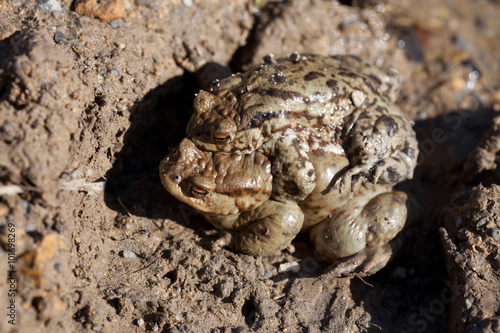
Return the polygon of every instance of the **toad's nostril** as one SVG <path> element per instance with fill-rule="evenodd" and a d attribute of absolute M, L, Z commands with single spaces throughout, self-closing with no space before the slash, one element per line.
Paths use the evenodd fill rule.
<path fill-rule="evenodd" d="M 180 176 L 176 174 L 172 174 L 171 177 L 174 181 L 180 181 L 181 177 Z"/>

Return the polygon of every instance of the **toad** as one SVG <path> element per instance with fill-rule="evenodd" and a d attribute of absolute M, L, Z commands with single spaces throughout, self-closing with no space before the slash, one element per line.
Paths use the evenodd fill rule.
<path fill-rule="evenodd" d="M 209 91 L 199 91 L 193 102 L 194 112 L 187 127 L 187 137 L 201 150 L 229 154 L 244 154 L 259 151 L 271 160 L 274 179 L 273 190 L 276 200 L 298 202 L 304 200 L 314 189 L 317 175 L 307 153 L 316 150 L 338 156 L 345 156 L 350 164 L 336 181 L 341 191 L 363 178 L 371 182 L 393 185 L 403 180 L 412 178 L 418 154 L 417 142 L 410 123 L 394 103 L 399 89 L 399 82 L 394 72 L 379 69 L 354 56 L 344 55 L 338 56 L 300 55 L 295 53 L 288 57 L 274 60 L 269 56 L 264 63 L 246 72 L 233 75 L 213 82 Z"/>

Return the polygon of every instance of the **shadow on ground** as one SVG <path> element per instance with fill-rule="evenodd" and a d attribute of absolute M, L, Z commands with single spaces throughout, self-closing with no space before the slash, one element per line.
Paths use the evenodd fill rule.
<path fill-rule="evenodd" d="M 194 84 L 188 85 L 190 80 L 178 75 L 147 93 L 144 98 L 134 104 L 131 113 L 130 126 L 125 134 L 123 148 L 117 156 L 112 168 L 106 173 L 105 203 L 108 207 L 122 214 L 129 214 L 155 219 L 173 218 L 179 215 L 178 204 L 169 204 L 175 202 L 173 197 L 163 188 L 159 176 L 158 169 L 160 162 L 167 154 L 185 135 L 185 129 L 191 113 L 191 108 L 194 90 L 190 89 Z"/>

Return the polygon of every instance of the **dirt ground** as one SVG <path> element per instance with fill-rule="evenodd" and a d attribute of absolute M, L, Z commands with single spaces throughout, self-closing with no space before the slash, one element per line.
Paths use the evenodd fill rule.
<path fill-rule="evenodd" d="M 479 0 L 327 1 L 313 0 L 261 1 L 229 0 L 125 0 L 124 17 L 105 22 L 75 12 L 73 0 L 0 0 L 0 245 L 0 332 L 399 332 L 500 332 L 500 117 L 500 1 Z M 194 79 L 174 64 L 173 52 L 183 52 L 182 42 L 196 46 L 204 57 L 240 71 L 260 62 L 264 54 L 287 55 L 293 51 L 321 54 L 355 54 L 380 67 L 397 69 L 403 82 L 398 105 L 415 124 L 420 150 L 419 162 L 414 179 L 397 186 L 418 199 L 422 210 L 417 234 L 404 240 L 406 247 L 383 271 L 366 278 L 342 278 L 319 283 L 317 278 L 327 266 L 313 251 L 307 235 L 298 235 L 291 247 L 271 257 L 255 258 L 226 250 L 210 251 L 212 239 L 203 233 L 211 227 L 189 207 L 179 203 L 164 190 L 158 176 L 158 163 L 183 136 L 197 87 Z"/>

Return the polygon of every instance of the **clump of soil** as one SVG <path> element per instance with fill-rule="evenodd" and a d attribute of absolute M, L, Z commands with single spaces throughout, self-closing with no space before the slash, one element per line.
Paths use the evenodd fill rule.
<path fill-rule="evenodd" d="M 495 331 L 499 326 L 498 201 L 498 122 L 491 121 L 500 112 L 500 4 L 496 1 L 272 1 L 176 1 L 124 0 L 125 16 L 106 22 L 76 13 L 70 0 L 43 0 L 22 2 L 13 0 L 0 3 L 0 254 L 0 298 L 5 306 L 14 300 L 14 326 L 5 315 L 0 322 L 0 331 L 95 332 L 320 332 L 324 331 L 389 332 Z M 224 249 L 211 251 L 211 238 L 204 233 L 210 226 L 190 208 L 179 203 L 164 190 L 158 176 L 158 163 L 183 137 L 197 83 L 174 64 L 173 54 L 183 52 L 183 41 L 196 47 L 205 58 L 240 71 L 260 62 L 264 54 L 286 55 L 292 52 L 324 54 L 355 54 L 378 66 L 397 70 L 403 82 L 398 104 L 415 125 L 421 153 L 414 179 L 397 186 L 417 199 L 422 208 L 417 235 L 404 240 L 406 247 L 387 268 L 368 278 L 338 279 L 317 283 L 317 278 L 328 265 L 315 254 L 308 238 L 300 234 L 288 249 L 271 257 L 254 258 Z M 8 295 L 12 283 L 4 276 L 15 267 L 15 296 Z"/>

